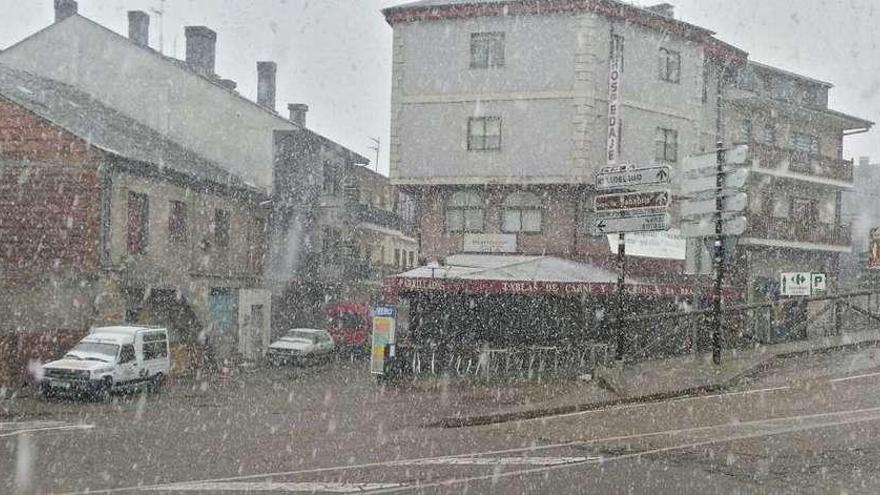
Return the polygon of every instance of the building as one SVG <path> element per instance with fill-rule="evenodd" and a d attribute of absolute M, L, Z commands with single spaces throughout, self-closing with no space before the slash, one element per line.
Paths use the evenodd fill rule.
<path fill-rule="evenodd" d="M 327 296 L 321 291 L 328 286 L 311 267 L 313 258 L 342 259 L 342 253 L 321 253 L 322 249 L 340 244 L 324 238 L 324 222 L 337 222 L 319 214 L 322 203 L 343 202 L 343 189 L 323 185 L 325 170 L 345 170 L 368 163 L 367 159 L 306 127 L 307 106 L 298 102 L 288 105 L 289 116 L 281 116 L 276 110 L 276 64 L 268 60 L 255 63 L 259 91 L 254 102 L 235 91 L 236 83 L 215 74 L 217 34 L 206 26 L 186 26 L 186 60 L 177 60 L 149 48 L 149 15 L 138 11 L 129 12 L 129 37 L 125 37 L 77 14 L 76 1 L 64 0 L 56 2 L 56 23 L 0 52 L 0 63 L 69 85 L 92 95 L 106 106 L 163 135 L 167 139 L 208 159 L 246 183 L 269 192 L 271 213 L 268 222 L 264 281 L 275 297 L 272 319 L 274 329 L 281 331 L 295 324 L 316 324 L 322 311 L 319 306 L 302 307 L 303 287 L 317 281 L 319 289 L 311 290 L 306 300 L 323 301 Z"/>
<path fill-rule="evenodd" d="M 868 131 L 874 123 L 828 108 L 829 83 L 751 61 L 740 73 L 736 85 L 724 95 L 723 114 L 728 142 L 748 143 L 751 149 L 751 177 L 747 186 L 749 196 L 748 229 L 738 240 L 736 270 L 732 273 L 740 286 L 750 287 L 753 297 L 778 294 L 779 274 L 785 272 L 826 272 L 833 291 L 841 268 L 841 257 L 852 252 L 852 233 L 850 221 L 843 212 L 844 197 L 854 189 L 854 163 L 842 157 L 845 136 Z"/>
<path fill-rule="evenodd" d="M 27 357 L 61 349 L 93 325 L 123 322 L 155 323 L 170 326 L 172 343 L 193 343 L 207 330 L 227 352 L 254 359 L 268 343 L 271 299 L 262 284 L 263 236 L 269 212 L 264 206 L 269 196 L 263 189 L 249 185 L 213 162 L 173 142 L 76 88 L 0 64 L 0 301 L 0 352 L 4 382 L 15 379 Z"/>
<path fill-rule="evenodd" d="M 606 265 L 610 251 L 606 236 L 593 237 L 591 231 L 594 173 L 609 162 L 609 152 L 617 163 L 648 165 L 660 163 L 675 166 L 687 155 L 713 149 L 719 133 L 717 89 L 730 82 L 735 68 L 745 63 L 747 54 L 714 38 L 711 31 L 675 19 L 670 5 L 664 4 L 646 9 L 615 1 L 585 2 L 550 0 L 544 2 L 423 0 L 384 10 L 386 20 L 394 29 L 393 52 L 391 155 L 391 182 L 413 197 L 418 210 L 421 251 L 424 257 L 441 259 L 456 253 L 502 253 L 526 255 L 548 255 Z M 610 56 L 612 51 L 621 62 L 620 105 L 609 105 Z M 683 262 L 653 264 L 656 276 L 683 271 Z"/>
<path fill-rule="evenodd" d="M 868 288 L 875 289 L 880 287 L 880 272 L 872 260 L 878 259 L 878 255 L 872 252 L 877 243 L 871 232 L 880 227 L 880 164 L 871 163 L 871 157 L 861 157 L 854 170 L 854 189 L 844 196 L 843 221 L 851 224 L 852 240 L 852 253 L 844 258 L 845 284 L 852 288 Z"/>

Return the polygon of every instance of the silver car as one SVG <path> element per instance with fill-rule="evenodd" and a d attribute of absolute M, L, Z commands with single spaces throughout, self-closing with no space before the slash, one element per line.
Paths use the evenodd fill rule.
<path fill-rule="evenodd" d="M 317 329 L 297 328 L 290 330 L 280 339 L 269 345 L 267 356 L 270 364 L 275 365 L 289 364 L 293 363 L 300 364 L 310 361 L 315 361 L 328 358 L 334 354 L 335 344 L 328 331 Z"/>

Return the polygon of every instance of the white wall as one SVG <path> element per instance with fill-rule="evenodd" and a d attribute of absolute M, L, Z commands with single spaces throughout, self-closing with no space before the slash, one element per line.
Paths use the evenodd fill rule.
<path fill-rule="evenodd" d="M 137 46 L 118 35 L 80 16 L 73 16 L 0 53 L 0 63 L 70 84 L 92 95 L 104 103 L 161 132 L 182 145 L 217 163 L 255 185 L 271 190 L 273 157 L 272 131 L 276 129 L 293 129 L 294 125 L 260 108 L 165 59 L 157 53 Z"/>

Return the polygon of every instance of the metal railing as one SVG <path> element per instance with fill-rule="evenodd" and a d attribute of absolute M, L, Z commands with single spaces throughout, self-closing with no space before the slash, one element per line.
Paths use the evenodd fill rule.
<path fill-rule="evenodd" d="M 854 182 L 854 168 L 853 161 L 832 158 L 817 155 L 813 153 L 764 143 L 753 142 L 748 144 L 752 150 L 752 160 L 759 168 L 787 170 L 794 173 L 831 179 L 846 182 Z"/>
<path fill-rule="evenodd" d="M 779 218 L 763 215 L 750 215 L 749 220 L 749 227 L 744 236 L 758 238 L 832 245 L 841 246 L 851 246 L 852 237 L 850 224 L 841 224 L 835 225 L 819 223 L 806 224 L 786 218 Z"/>

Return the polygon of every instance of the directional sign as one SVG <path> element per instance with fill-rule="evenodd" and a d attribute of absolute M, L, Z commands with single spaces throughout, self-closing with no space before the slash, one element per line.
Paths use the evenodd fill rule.
<path fill-rule="evenodd" d="M 717 206 L 716 201 L 713 197 L 712 199 L 698 199 L 685 201 L 681 203 L 681 217 L 692 217 L 716 213 Z M 722 198 L 722 212 L 741 212 L 746 208 L 748 201 L 748 197 L 746 193 L 738 193 Z"/>
<path fill-rule="evenodd" d="M 781 273 L 780 278 L 780 293 L 784 296 L 807 296 L 811 295 L 811 273 L 807 272 L 793 272 L 791 273 Z"/>
<path fill-rule="evenodd" d="M 691 172 L 700 171 L 708 169 L 713 171 L 717 169 L 717 153 L 710 153 L 687 157 L 683 160 L 681 170 L 686 173 Z M 748 160 L 749 148 L 747 145 L 740 145 L 726 151 L 725 156 L 725 165 L 739 165 L 743 164 Z"/>
<path fill-rule="evenodd" d="M 671 199 L 671 195 L 669 191 L 654 191 L 650 192 L 636 192 L 602 195 L 596 196 L 594 200 L 594 210 L 597 212 L 602 212 L 624 210 L 633 210 L 649 208 L 665 208 L 669 206 Z"/>
<path fill-rule="evenodd" d="M 716 222 L 710 217 L 706 217 L 699 221 L 683 221 L 681 225 L 682 235 L 686 237 L 710 237 L 716 235 Z M 745 217 L 741 216 L 737 216 L 723 222 L 722 235 L 729 236 L 734 236 L 743 234 L 747 227 L 747 222 Z"/>
<path fill-rule="evenodd" d="M 605 167 L 601 172 L 596 175 L 596 186 L 597 190 L 619 189 L 624 189 L 650 185 L 669 184 L 671 177 L 671 169 L 667 166 L 656 166 L 658 167 L 633 168 Z"/>
<path fill-rule="evenodd" d="M 811 293 L 815 295 L 816 294 L 823 293 L 826 291 L 827 283 L 827 276 L 823 273 L 811 273 Z"/>
<path fill-rule="evenodd" d="M 647 232 L 658 231 L 664 231 L 670 229 L 670 216 L 664 213 L 622 218 L 595 218 L 592 225 L 592 231 L 593 235 L 601 235 L 613 233 Z"/>
<path fill-rule="evenodd" d="M 688 178 L 681 182 L 681 192 L 684 194 L 691 194 L 717 190 L 717 184 L 716 177 L 713 175 L 708 177 Z M 749 169 L 738 169 L 723 174 L 722 189 L 735 189 L 743 187 L 748 179 Z"/>

